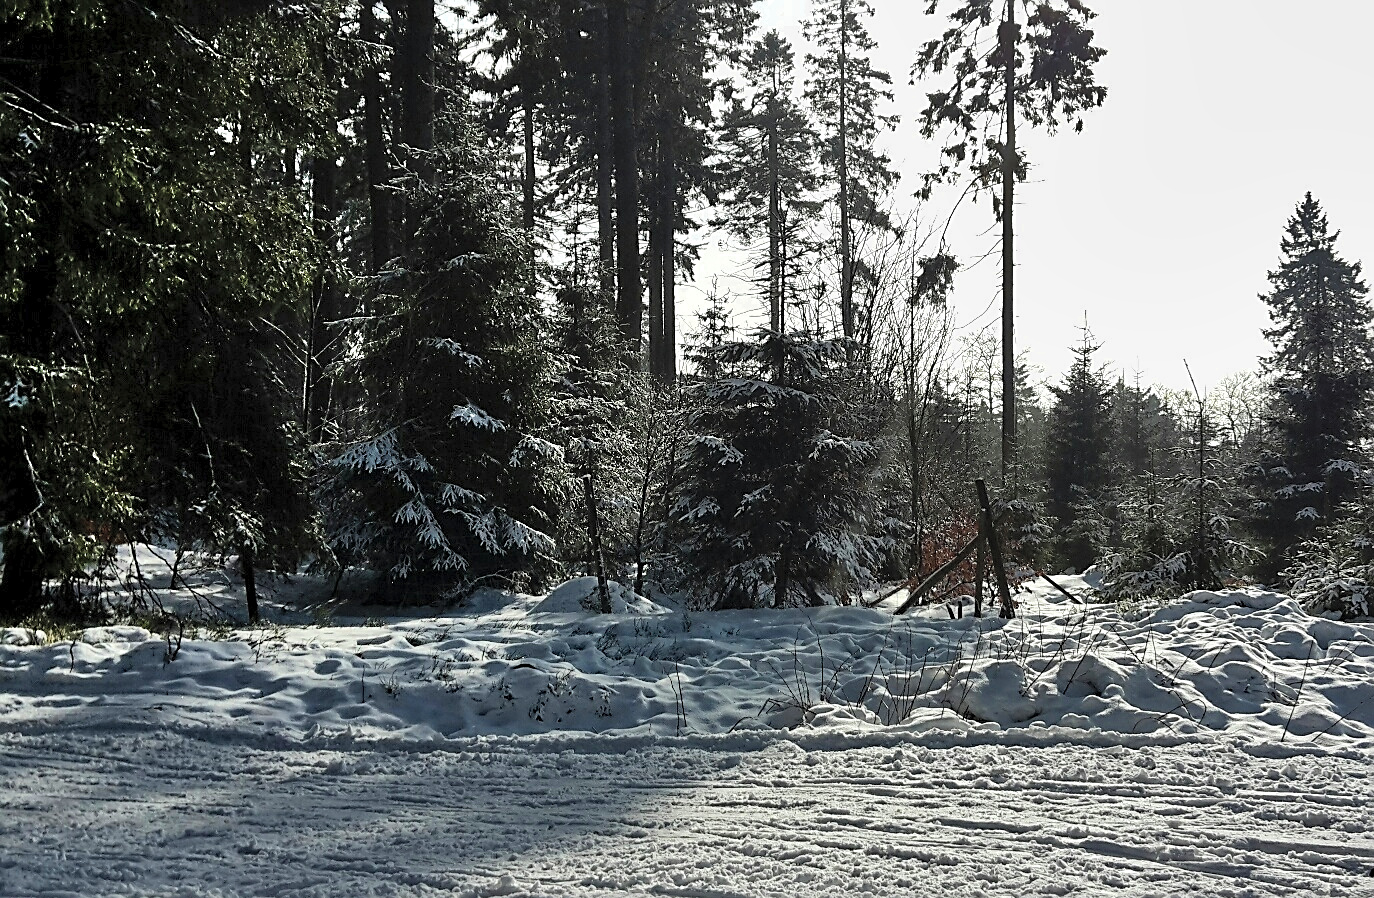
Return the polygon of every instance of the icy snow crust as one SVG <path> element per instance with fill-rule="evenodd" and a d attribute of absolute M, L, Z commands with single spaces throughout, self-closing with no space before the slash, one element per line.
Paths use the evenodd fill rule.
<path fill-rule="evenodd" d="M 698 613 L 614 589 L 612 615 L 594 614 L 595 581 L 584 577 L 541 597 L 484 592 L 454 612 L 370 622 L 340 612 L 323 627 L 304 623 L 321 612 L 282 590 L 266 613 L 293 623 L 180 642 L 138 627 L 100 627 L 56 643 L 39 631 L 0 631 L 0 895 L 778 895 L 1041 894 L 1374 895 L 1374 626 L 1312 618 L 1287 597 L 1256 591 L 1197 593 L 1148 613 L 1062 603 L 1045 583 L 1021 595 L 1017 620 L 948 620 L 942 607 L 895 619 L 887 607 Z M 230 609 L 239 598 L 227 579 L 213 598 Z"/>

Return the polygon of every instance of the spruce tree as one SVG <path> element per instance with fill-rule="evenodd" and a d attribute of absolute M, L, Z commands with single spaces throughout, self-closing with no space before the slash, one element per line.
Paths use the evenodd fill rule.
<path fill-rule="evenodd" d="M 1100 368 L 1095 366 L 1094 357 L 1100 347 L 1085 326 L 1081 343 L 1074 351 L 1074 360 L 1061 386 L 1050 387 L 1057 401 L 1049 413 L 1046 448 L 1047 512 L 1057 519 L 1056 554 L 1062 563 L 1082 570 L 1094 563 L 1107 542 L 1108 524 L 1099 505 L 1105 490 L 1112 483 L 1111 469 L 1112 428 L 1111 413 L 1111 387 Z"/>
<path fill-rule="evenodd" d="M 336 451 L 329 493 L 332 544 L 347 560 L 363 560 L 386 572 L 392 594 L 432 597 L 487 577 L 513 582 L 548 575 L 555 546 L 551 537 L 561 452 L 539 435 L 548 412 L 550 363 L 539 302 L 525 288 L 528 270 L 525 234 L 518 217 L 499 191 L 496 172 L 468 119 L 455 111 L 443 121 L 434 161 L 435 181 L 410 178 L 404 195 L 417 229 L 397 266 L 382 273 L 373 305 L 377 312 L 364 321 L 356 338 L 362 352 L 349 366 L 366 388 L 365 404 L 356 416 L 358 434 Z"/>
<path fill-rule="evenodd" d="M 896 127 L 896 117 L 880 113 L 880 103 L 892 101 L 890 74 L 874 68 L 870 55 L 877 45 L 865 22 L 874 15 L 870 0 L 814 0 L 811 16 L 805 24 L 805 36 L 818 50 L 805 58 L 808 72 L 805 95 L 817 118 L 822 141 L 821 162 L 831 172 L 830 183 L 834 184 L 839 233 L 841 330 L 844 337 L 853 339 L 859 331 L 854 295 L 860 260 L 856 259 L 855 223 L 868 218 L 881 225 L 888 224 L 877 211 L 879 197 L 898 180 L 889 158 L 875 146 L 879 131 Z"/>
<path fill-rule="evenodd" d="M 1092 43 L 1095 36 L 1087 24 L 1097 15 L 1081 0 L 950 0 L 949 27 L 941 36 L 922 45 L 912 70 L 912 78 L 945 74 L 952 81 L 947 88 L 927 93 L 928 103 L 921 115 L 922 135 L 929 138 L 948 131 L 939 168 L 925 177 L 921 195 L 928 196 L 934 184 L 968 170 L 975 190 L 1001 189 L 992 199 L 995 216 L 1002 226 L 1002 475 L 1005 486 L 1013 487 L 1018 450 L 1015 374 L 1014 307 L 1015 184 L 1028 178 L 1029 165 L 1016 139 L 1021 122 L 1054 130 L 1063 122 L 1081 131 L 1084 112 L 1105 102 L 1106 89 L 1096 83 L 1093 68 L 1106 52 Z M 926 11 L 934 15 L 942 0 L 931 0 Z"/>
<path fill-rule="evenodd" d="M 1369 462 L 1366 444 L 1371 435 L 1369 402 L 1374 392 L 1374 345 L 1369 328 L 1373 317 L 1359 263 L 1348 263 L 1335 252 L 1339 232 L 1332 232 L 1319 203 L 1308 193 L 1286 225 L 1280 266 L 1268 275 L 1273 289 L 1261 298 L 1268 304 L 1273 327 L 1264 331 L 1275 351 L 1263 361 L 1271 380 L 1271 409 L 1267 422 L 1267 447 L 1255 473 L 1258 508 L 1253 524 L 1270 555 L 1264 573 L 1276 573 L 1292 547 L 1322 526 L 1339 518 L 1339 508 L 1359 491 L 1359 474 Z"/>
<path fill-rule="evenodd" d="M 781 332 L 784 328 L 786 274 L 799 221 L 814 215 L 820 206 L 811 195 L 817 186 L 816 145 L 807 116 L 793 95 L 795 63 L 791 45 L 775 31 L 770 31 L 754 44 L 743 62 L 744 89 L 730 94 L 730 103 L 722 122 L 720 175 L 726 223 L 731 232 L 746 242 L 765 241 L 761 249 L 767 269 L 765 294 L 770 312 L 769 329 Z"/>
<path fill-rule="evenodd" d="M 716 352 L 723 368 L 735 374 L 694 385 L 700 406 L 692 423 L 695 434 L 684 464 L 684 481 L 673 508 L 674 539 L 689 582 L 719 607 L 770 607 L 823 603 L 825 590 L 840 596 L 871 582 L 883 556 L 883 540 L 876 536 L 873 507 L 878 450 L 863 434 L 848 387 L 847 341 L 818 339 L 811 334 L 762 331 L 752 340 L 727 343 Z"/>
<path fill-rule="evenodd" d="M 241 551 L 249 541 L 290 567 L 308 540 L 312 516 L 304 496 L 298 397 L 289 394 L 303 380 L 285 334 L 300 332 L 298 313 L 316 277 L 321 255 L 297 178 L 299 157 L 323 145 L 324 99 L 319 47 L 329 41 L 329 19 L 300 5 L 267 13 L 268 3 L 186 5 L 168 0 L 114 5 L 84 2 L 12 6 L 0 15 L 6 45 L 0 67 L 0 359 L 0 475 L 0 523 L 6 526 L 0 614 L 20 616 L 42 604 L 45 579 L 71 582 L 85 574 L 101 549 L 94 532 L 137 539 L 172 533 L 220 550 Z"/>
<path fill-rule="evenodd" d="M 1369 501 L 1374 492 L 1374 478 L 1366 470 L 1356 498 L 1341 507 L 1335 519 L 1319 526 L 1312 536 L 1295 546 L 1292 552 L 1292 563 L 1281 575 L 1292 584 L 1293 595 L 1315 614 L 1337 613 L 1346 618 L 1374 616 L 1374 502 Z"/>

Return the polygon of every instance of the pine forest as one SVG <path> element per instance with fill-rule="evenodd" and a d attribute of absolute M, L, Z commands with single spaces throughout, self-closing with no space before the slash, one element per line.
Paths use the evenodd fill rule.
<path fill-rule="evenodd" d="M 1116 91 L 1109 0 L 4 0 L 0 8 L 0 809 L 0 894 L 775 895 L 1218 894 L 1222 877 L 1245 876 L 1255 895 L 1355 895 L 1374 872 L 1374 792 L 1374 318 L 1359 240 L 1314 191 L 1267 197 L 1285 210 L 1235 281 L 1269 324 L 1245 333 L 1265 351 L 1225 376 L 1143 370 L 1096 325 L 1118 313 L 1112 287 L 1047 303 L 1042 216 L 1083 174 L 1040 164 L 1140 92 Z M 69 750 L 134 769 L 171 830 L 197 832 L 207 818 L 166 790 L 178 756 L 199 779 L 255 777 L 280 796 L 224 829 L 223 856 L 174 841 L 140 815 L 81 845 L 103 818 L 26 795 L 44 774 L 69 798 L 87 787 L 61 779 Z M 351 828 L 379 840 L 398 820 L 370 770 L 392 769 L 408 801 L 447 805 L 445 851 L 405 834 L 337 861 L 329 808 L 283 797 L 318 766 L 376 797 L 330 792 Z M 1086 768 L 1150 801 L 1061 819 L 1045 807 L 974 852 L 949 814 L 1000 820 L 1038 806 L 1031 768 L 1052 779 Z M 762 817 L 692 817 L 772 764 L 795 794 Z M 1200 796 L 1221 772 L 1242 789 L 1233 806 L 1175 821 L 1159 789 Z M 915 796 L 976 777 L 971 798 L 940 792 L 932 820 L 864 785 L 878 770 Z M 675 762 L 707 798 L 631 799 L 622 778 L 662 785 Z M 1118 276 L 1187 285 L 1185 263 L 1152 255 Z M 818 835 L 854 823 L 825 815 L 881 815 L 845 850 Z M 1233 324 L 1198 296 L 1197 328 L 1224 342 Z M 773 825 L 793 827 L 819 879 L 803 877 Z M 1045 370 L 1041 322 L 1072 320 L 1053 341 L 1064 370 Z M 1346 1 L 1294 13 L 1356 30 Z M 1157 885 L 1135 867 L 1111 874 L 1103 854 L 1162 864 Z M 1173 242 L 1213 239 L 1179 207 Z M 1313 808 L 1264 817 L 1289 785 Z M 563 776 L 574 812 L 537 782 Z M 1138 133 L 1190 139 L 1153 120 Z M 680 830 L 657 800 L 682 801 Z M 1140 818 L 1098 835 L 1117 812 Z M 1349 763 L 1348 783 L 1319 772 Z M 934 826 L 929 849 L 905 843 Z"/>

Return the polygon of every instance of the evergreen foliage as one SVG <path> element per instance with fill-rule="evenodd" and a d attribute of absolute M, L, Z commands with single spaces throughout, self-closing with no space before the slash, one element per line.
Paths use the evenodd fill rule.
<path fill-rule="evenodd" d="M 1109 541 L 1110 527 L 1100 507 L 1106 489 L 1112 484 L 1111 453 L 1113 442 L 1111 415 L 1112 390 L 1101 369 L 1095 366 L 1094 357 L 1099 348 L 1085 327 L 1082 342 L 1074 351 L 1075 359 L 1061 386 L 1050 387 L 1057 401 L 1049 413 L 1046 450 L 1047 512 L 1057 520 L 1056 556 L 1063 564 L 1082 570 L 1094 563 Z"/>
<path fill-rule="evenodd" d="M 1252 524 L 1269 550 L 1268 573 L 1278 572 L 1293 547 L 1314 534 L 1318 527 L 1338 522 L 1342 505 L 1355 497 L 1369 461 L 1366 443 L 1371 435 L 1370 400 L 1374 392 L 1374 339 L 1369 328 L 1373 317 L 1359 263 L 1348 263 L 1335 252 L 1339 232 L 1332 232 L 1319 203 L 1309 193 L 1289 220 L 1282 243 L 1280 267 L 1268 275 L 1274 289 L 1262 297 L 1268 305 L 1274 326 L 1264 332 L 1275 350 L 1263 363 L 1270 378 L 1272 403 L 1267 422 L 1267 446 L 1254 474 L 1258 507 Z"/>
<path fill-rule="evenodd" d="M 802 252 L 798 246 L 801 224 L 816 214 L 821 206 L 812 195 L 818 186 L 816 144 L 808 118 L 793 94 L 794 57 L 790 44 L 773 30 L 754 43 L 743 63 L 744 91 L 726 91 L 730 104 L 723 117 L 720 149 L 723 157 L 719 167 L 725 223 L 734 235 L 752 244 L 761 239 L 767 274 L 764 293 L 770 309 L 770 329 L 783 330 L 786 310 L 789 267 Z"/>
<path fill-rule="evenodd" d="M 290 325 L 320 257 L 301 194 L 285 175 L 283 163 L 322 140 L 319 60 L 305 40 L 321 19 L 319 10 L 251 2 L 200 8 L 161 0 L 144 4 L 25 4 L 1 14 L 0 161 L 0 391 L 16 398 L 0 406 L 1 493 L 16 496 L 2 512 L 6 556 L 0 613 L 20 617 L 41 603 L 44 580 L 80 578 L 99 554 L 101 538 L 154 536 L 162 523 L 189 541 L 229 551 L 256 540 L 285 563 L 311 542 L 313 511 L 304 497 L 305 468 L 276 333 Z"/>
<path fill-rule="evenodd" d="M 991 188 L 1002 177 L 1004 157 L 1009 148 L 1003 130 L 1007 113 L 1005 71 L 1007 60 L 1002 37 L 1007 15 L 1002 0 L 951 0 L 946 32 L 921 46 L 912 69 L 913 78 L 944 74 L 950 80 L 947 88 L 927 93 L 927 104 L 921 115 L 921 134 L 930 139 L 946 133 L 940 167 L 925 177 L 923 192 L 928 194 L 931 187 L 967 169 L 979 189 Z M 1097 15 L 1080 0 L 1005 0 L 1005 8 L 1015 4 L 1020 11 L 1014 36 L 1015 66 L 1014 96 L 1019 119 L 1053 132 L 1064 123 L 1081 132 L 1084 113 L 1104 103 L 1107 89 L 1096 83 L 1093 68 L 1106 52 L 1094 44 L 1095 32 L 1087 25 Z M 1025 182 L 1029 164 L 1019 146 L 1011 163 L 1017 181 Z M 926 11 L 934 15 L 941 0 L 931 0 Z M 994 196 L 994 205 L 1000 220 L 1000 202 Z"/>
<path fill-rule="evenodd" d="M 331 463 L 337 479 L 330 485 L 331 541 L 341 555 L 377 566 L 395 589 L 449 589 L 494 576 L 508 582 L 550 574 L 554 543 L 551 536 L 562 450 L 537 435 L 547 423 L 551 359 L 543 344 L 545 325 L 538 303 L 526 290 L 525 239 L 468 122 L 455 118 L 435 158 L 436 182 L 413 179 L 406 184 L 406 201 L 419 223 L 411 246 L 396 266 L 382 272 L 374 302 L 378 311 L 363 322 L 356 341 L 362 349 L 346 366 L 365 384 L 368 400 L 356 419 L 357 437 L 340 446 Z"/>
<path fill-rule="evenodd" d="M 700 406 L 692 423 L 694 434 L 684 461 L 683 483 L 672 510 L 678 549 L 690 583 L 716 607 L 756 607 L 823 603 L 823 591 L 840 595 L 870 582 L 883 553 L 883 541 L 874 535 L 873 494 L 878 452 L 873 443 L 856 435 L 861 429 L 847 400 L 847 343 L 803 334 L 780 334 L 762 331 L 752 340 L 727 343 L 715 352 L 727 376 L 694 385 Z"/>
<path fill-rule="evenodd" d="M 1294 596 L 1315 614 L 1335 613 L 1345 617 L 1374 617 L 1374 507 L 1368 499 L 1374 486 L 1369 474 L 1365 473 L 1358 498 L 1345 504 L 1334 520 L 1318 527 L 1313 536 L 1294 547 L 1292 565 L 1281 575 L 1291 583 Z"/>

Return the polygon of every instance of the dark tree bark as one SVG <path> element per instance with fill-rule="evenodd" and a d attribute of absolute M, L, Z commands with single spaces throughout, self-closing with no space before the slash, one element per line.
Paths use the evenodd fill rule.
<path fill-rule="evenodd" d="M 41 548 L 28 532 L 12 526 L 5 531 L 3 575 L 0 579 L 0 618 L 18 621 L 38 611 L 42 606 L 44 598 L 43 555 Z"/>
<path fill-rule="evenodd" d="M 1004 58 L 1006 105 L 1006 144 L 1002 161 L 1003 193 L 1002 201 L 1003 227 L 1002 388 L 1001 468 L 1003 489 L 1011 496 L 1017 495 L 1014 473 L 1017 455 L 1014 330 L 1014 233 L 1013 220 L 1016 167 L 1016 94 L 1015 89 L 1017 25 L 1015 19 L 1015 0 L 1007 0 L 1006 17 L 1001 36 Z"/>
<path fill-rule="evenodd" d="M 662 378 L 664 257 L 664 227 L 666 219 L 663 188 L 663 160 L 664 148 L 668 140 L 661 136 L 655 160 L 657 170 L 651 188 L 647 274 L 649 302 L 648 365 L 651 377 Z"/>
<path fill-rule="evenodd" d="M 12 351 L 49 361 L 58 353 L 58 261 L 56 254 L 64 230 L 63 207 L 53 189 L 44 183 L 38 187 L 37 206 L 40 216 L 35 256 L 26 274 L 10 343 Z M 10 526 L 4 530 L 3 574 L 0 578 L 0 612 L 17 619 L 38 611 L 44 600 L 44 555 L 42 547 L 26 527 Z M 78 98 L 68 97 L 69 81 L 64 66 L 69 42 L 60 15 L 52 31 L 41 38 L 40 62 L 35 85 L 39 102 L 46 108 L 65 110 L 79 105 Z M 4 476 L 5 481 L 18 474 L 13 507 L 0 510 L 7 517 L 23 518 L 37 510 L 35 499 L 41 501 L 22 431 L 0 439 L 6 450 L 3 461 L 17 465 Z M 32 421 L 27 439 L 37 439 L 43 436 L 44 420 Z M 27 471 L 17 469 L 21 463 Z"/>
<path fill-rule="evenodd" d="M 429 152 L 434 146 L 435 88 L 435 0 L 406 0 L 406 17 L 397 57 L 401 96 L 401 142 L 404 146 L 407 169 L 412 175 L 425 182 L 433 181 L 434 171 Z M 405 223 L 405 237 L 408 245 L 419 227 L 414 212 L 408 208 Z"/>
<path fill-rule="evenodd" d="M 392 239 L 391 235 L 392 213 L 390 197 L 384 188 L 391 178 L 384 133 L 385 112 L 383 106 L 380 73 L 376 66 L 370 64 L 364 73 L 362 83 L 364 107 L 364 150 L 367 173 L 369 206 L 371 215 L 371 270 L 375 273 L 392 257 Z M 360 38 L 367 43 L 376 43 L 379 38 L 373 3 L 369 0 L 364 0 L 360 8 Z"/>
<path fill-rule="evenodd" d="M 240 565 L 246 593 L 248 618 L 250 623 L 256 623 L 260 620 L 253 549 L 249 546 L 243 544 L 240 548 Z"/>
<path fill-rule="evenodd" d="M 675 148 L 671 139 L 664 146 L 663 175 L 662 250 L 663 254 L 662 273 L 661 350 L 660 375 L 663 381 L 671 384 L 677 377 L 675 288 L 676 268 L 675 238 L 677 219 L 677 173 Z"/>
<path fill-rule="evenodd" d="M 597 82 L 597 150 L 596 154 L 597 174 L 598 245 L 600 268 L 600 288 L 608 296 L 615 290 L 615 236 L 613 175 L 614 171 L 614 133 L 611 100 L 611 38 L 609 8 L 603 8 L 601 20 L 602 28 L 602 43 L 601 64 Z"/>
<path fill-rule="evenodd" d="M 320 440 L 332 393 L 331 379 L 327 372 L 336 357 L 329 325 L 340 317 L 341 292 L 322 264 L 313 286 L 307 337 L 307 350 L 303 405 L 305 431 L 312 443 Z M 332 153 L 327 156 L 315 156 L 311 161 L 313 216 L 316 237 L 332 251 L 335 224 L 338 217 L 337 161 Z M 336 92 L 337 65 L 326 47 L 323 52 L 323 72 L 326 83 Z M 340 106 L 336 93 L 335 119 L 330 126 L 331 133 L 336 132 Z"/>
<path fill-rule="evenodd" d="M 640 265 L 639 223 L 638 145 L 635 111 L 634 49 L 630 41 L 627 0 L 608 0 L 609 22 L 608 26 L 615 167 L 617 276 L 616 316 L 624 343 L 630 352 L 638 353 L 643 335 L 643 318 Z"/>
<path fill-rule="evenodd" d="M 843 335 L 847 338 L 853 338 L 855 330 L 853 299 L 853 272 L 848 155 L 848 7 L 846 0 L 840 0 L 840 28 L 838 98 L 838 112 L 839 118 L 838 141 L 839 209 L 841 236 L 841 314 Z"/>
<path fill-rule="evenodd" d="M 535 153 L 536 149 L 535 132 L 535 102 L 531 84 L 522 86 L 523 116 L 523 135 L 524 173 L 522 203 L 523 224 L 532 246 L 536 222 L 536 193 L 535 189 L 536 175 Z"/>

